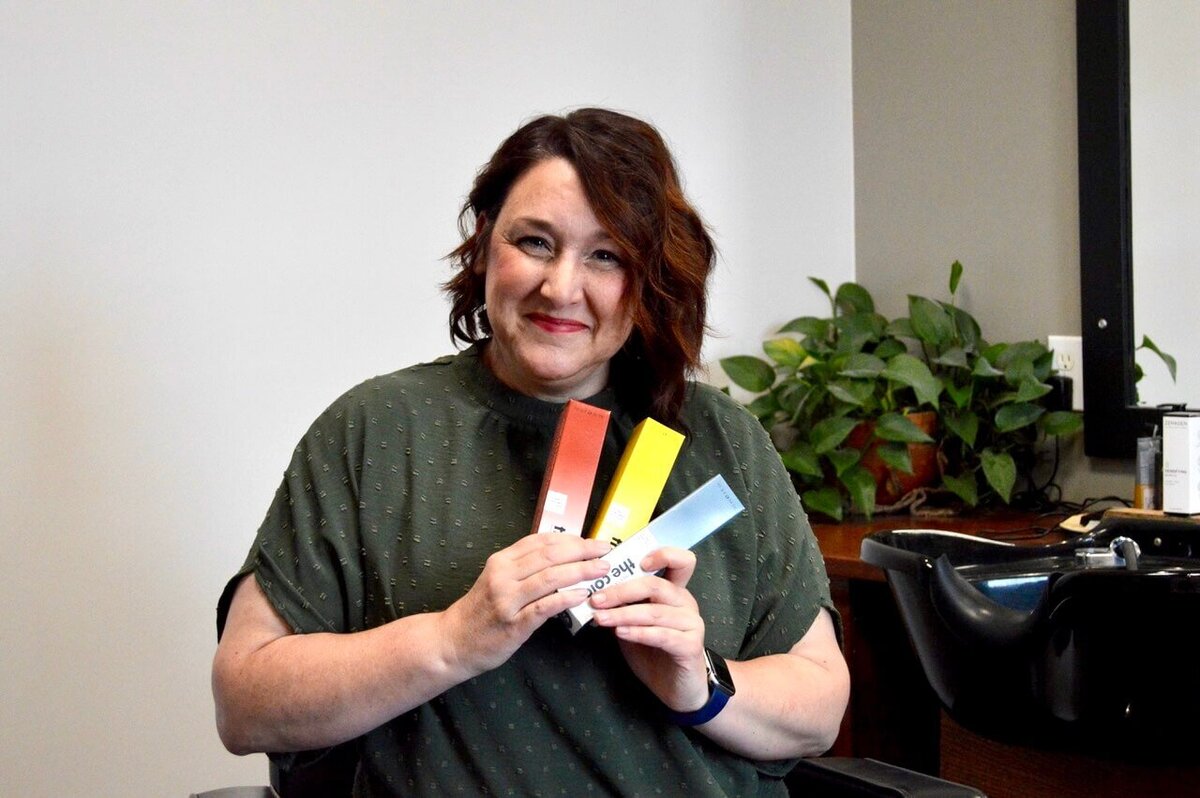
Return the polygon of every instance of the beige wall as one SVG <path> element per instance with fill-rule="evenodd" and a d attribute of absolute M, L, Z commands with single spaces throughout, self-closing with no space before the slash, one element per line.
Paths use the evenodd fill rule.
<path fill-rule="evenodd" d="M 949 266 L 956 258 L 965 266 L 960 303 L 977 317 L 991 340 L 1042 339 L 1051 334 L 1080 334 L 1074 3 L 1069 0 L 945 0 L 855 0 L 852 4 L 857 279 L 875 294 L 884 313 L 902 313 L 908 293 L 945 297 Z M 1065 452 L 1058 479 L 1067 500 L 1132 493 L 1131 464 L 1083 457 L 1080 441 Z"/>

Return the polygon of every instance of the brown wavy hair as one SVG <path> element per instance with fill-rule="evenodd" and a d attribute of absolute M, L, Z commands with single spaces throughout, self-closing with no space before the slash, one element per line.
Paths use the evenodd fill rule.
<path fill-rule="evenodd" d="M 528 169 L 546 159 L 562 157 L 574 166 L 598 221 L 623 252 L 622 261 L 627 271 L 633 326 L 629 339 L 613 359 L 609 376 L 620 400 L 631 410 L 666 423 L 677 423 L 690 376 L 697 370 L 706 323 L 707 281 L 715 263 L 716 248 L 701 218 L 684 196 L 673 157 L 656 129 L 644 121 L 606 109 L 583 108 L 562 116 L 548 115 L 531 120 L 511 135 L 480 171 L 458 217 L 463 242 L 446 257 L 459 269 L 443 287 L 451 297 L 450 332 L 453 340 L 469 344 L 486 339 L 491 333 L 484 303 L 485 276 L 474 268 L 485 258 L 492 228 L 511 188 Z"/>

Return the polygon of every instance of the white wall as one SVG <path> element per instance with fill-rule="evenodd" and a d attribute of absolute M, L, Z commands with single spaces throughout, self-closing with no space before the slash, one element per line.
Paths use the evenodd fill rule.
<path fill-rule="evenodd" d="M 265 758 L 228 756 L 215 737 L 208 681 L 217 595 L 245 555 L 295 441 L 315 415 L 342 390 L 366 377 L 449 351 L 445 305 L 435 286 L 449 275 L 441 255 L 456 245 L 455 215 L 475 171 L 504 136 L 533 114 L 595 103 L 635 112 L 656 123 L 672 143 L 693 197 L 715 229 L 724 256 L 714 288 L 711 322 L 726 336 L 709 342 L 708 357 L 755 350 L 767 329 L 822 306 L 804 278 L 849 279 L 854 261 L 849 3 L 743 4 L 735 2 L 577 3 L 34 3 L 0 4 L 0 532 L 3 536 L 0 600 L 7 617 L 0 635 L 0 791 L 7 795 L 180 795 L 225 784 L 265 782 Z"/>

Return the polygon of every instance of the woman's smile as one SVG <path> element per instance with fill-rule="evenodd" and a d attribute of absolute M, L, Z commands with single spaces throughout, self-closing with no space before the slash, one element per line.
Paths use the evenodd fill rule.
<path fill-rule="evenodd" d="M 558 334 L 576 333 L 589 329 L 587 324 L 569 319 L 561 318 L 540 313 L 530 313 L 527 317 L 531 322 L 541 329 L 549 333 Z"/>

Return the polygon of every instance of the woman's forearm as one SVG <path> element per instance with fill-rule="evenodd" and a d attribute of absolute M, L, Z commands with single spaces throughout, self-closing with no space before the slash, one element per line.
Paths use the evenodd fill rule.
<path fill-rule="evenodd" d="M 849 672 L 838 647 L 829 616 L 822 611 L 808 635 L 787 653 L 728 663 L 736 691 L 732 700 L 715 719 L 697 728 L 730 751 L 750 758 L 766 760 L 818 755 L 829 749 L 836 738 L 849 698 Z"/>
<path fill-rule="evenodd" d="M 304 750 L 329 746 L 361 735 L 422 704 L 466 680 L 503 664 L 544 622 L 587 598 L 583 590 L 560 590 L 607 573 L 609 565 L 599 558 L 612 547 L 607 542 L 554 534 L 532 534 L 491 555 L 469 591 L 442 612 L 411 615 L 363 632 L 295 634 L 270 604 L 254 576 L 244 578 L 235 591 L 213 666 L 213 685 L 219 733 L 227 748 L 237 753 Z"/>
<path fill-rule="evenodd" d="M 354 738 L 427 701 L 469 677 L 446 655 L 439 626 L 440 614 L 413 615 L 364 632 L 348 634 L 291 634 L 266 601 L 253 577 L 240 585 L 227 629 L 214 660 L 213 683 L 219 733 L 227 748 L 236 753 L 304 750 L 329 746 Z"/>

